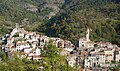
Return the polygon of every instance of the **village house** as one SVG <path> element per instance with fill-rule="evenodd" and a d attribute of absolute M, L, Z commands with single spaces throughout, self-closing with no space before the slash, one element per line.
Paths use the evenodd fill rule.
<path fill-rule="evenodd" d="M 55 38 L 54 37 L 50 38 L 50 39 L 55 46 L 58 47 L 58 42 L 62 39 L 58 38 Z"/>
<path fill-rule="evenodd" d="M 94 67 L 99 65 L 100 66 L 105 66 L 106 64 L 107 63 L 112 63 L 110 62 L 115 61 L 119 62 L 120 60 L 120 53 L 119 55 L 120 49 L 118 48 L 110 48 L 106 47 L 108 48 L 104 47 L 98 47 L 97 49 L 96 47 L 94 51 L 90 51 L 90 55 L 85 58 L 85 65 L 84 63 L 85 67 L 91 68 L 89 67 Z M 110 66 L 109 64 L 107 65 Z M 107 67 L 107 66 L 106 65 L 106 67 Z"/>
<path fill-rule="evenodd" d="M 94 42 L 90 41 L 86 43 L 86 48 L 93 48 L 94 46 Z"/>
<path fill-rule="evenodd" d="M 85 38 L 80 38 L 79 41 L 79 48 L 85 48 L 86 46 L 87 41 L 86 40 Z"/>
<path fill-rule="evenodd" d="M 97 62 L 96 66 L 97 65 L 105 64 L 106 58 L 106 56 L 104 52 L 90 52 L 90 55 L 96 57 Z"/>
<path fill-rule="evenodd" d="M 92 56 L 90 56 L 86 58 L 85 59 L 84 67 L 87 68 L 95 67 L 97 63 L 97 61 L 96 57 Z"/>
<path fill-rule="evenodd" d="M 34 48 L 25 48 L 23 52 L 27 54 L 31 52 L 33 49 Z"/>
<path fill-rule="evenodd" d="M 67 48 L 71 47 L 75 47 L 72 43 L 71 41 L 65 40 L 64 41 L 64 47 Z"/>
<path fill-rule="evenodd" d="M 7 49 L 9 51 L 13 50 L 12 49 L 13 44 L 8 44 L 5 46 L 6 47 L 2 49 Z"/>
<path fill-rule="evenodd" d="M 68 56 L 67 56 L 66 60 L 67 60 L 69 66 L 74 67 L 76 63 L 76 60 L 77 56 L 73 54 L 72 54 Z"/>
<path fill-rule="evenodd" d="M 63 55 L 67 56 L 68 54 L 69 56 L 70 52 L 72 52 L 74 49 L 74 47 L 70 47 L 66 48 L 62 48 L 62 50 L 60 54 Z"/>
<path fill-rule="evenodd" d="M 14 46 L 12 46 L 10 50 L 11 52 L 15 52 L 16 51 L 16 47 Z"/>
<path fill-rule="evenodd" d="M 33 49 L 32 49 L 28 55 L 28 56 L 32 56 L 36 55 L 37 56 L 41 55 L 41 49 L 37 48 Z"/>
<path fill-rule="evenodd" d="M 50 43 L 51 43 L 57 47 L 59 49 L 61 49 L 61 52 L 58 53 L 64 56 L 66 56 L 67 64 L 73 67 L 77 64 L 78 65 L 84 65 L 85 68 L 94 68 L 100 66 L 106 67 L 105 66 L 105 65 L 109 66 L 111 65 L 107 63 L 111 63 L 113 61 L 120 61 L 120 50 L 117 45 L 114 44 L 114 45 L 109 42 L 96 42 L 90 41 L 89 37 L 90 35 L 90 29 L 87 29 L 86 36 L 87 37 L 80 38 L 79 41 L 79 47 L 77 48 L 73 45 L 71 41 L 61 39 L 61 38 L 50 37 L 43 35 L 39 35 L 35 33 L 37 32 L 30 32 L 26 31 L 22 28 L 19 28 L 16 24 L 16 27 L 11 33 L 9 38 L 7 38 L 7 45 L 5 47 L 6 50 L 12 52 L 16 51 L 20 51 L 21 57 L 21 58 L 23 57 L 28 59 L 37 60 L 41 59 L 41 50 L 44 50 L 44 46 L 45 47 Z M 16 32 L 18 36 L 16 37 L 13 36 L 16 35 Z M 21 39 L 23 40 L 18 40 Z M 1 43 L 2 45 L 2 42 Z"/>
<path fill-rule="evenodd" d="M 79 41 L 79 48 L 82 49 L 86 48 L 90 48 L 94 47 L 94 43 L 95 44 L 92 40 L 91 42 L 89 38 L 90 33 L 90 29 L 87 29 L 86 33 L 86 37 L 80 38 Z"/>
<path fill-rule="evenodd" d="M 114 48 L 118 48 L 118 46 L 114 44 L 112 44 L 109 42 L 98 42 L 96 43 L 97 47 L 101 47 Z"/>
<path fill-rule="evenodd" d="M 17 51 L 21 51 L 25 48 L 30 48 L 30 44 L 25 41 L 18 41 L 16 44 L 16 49 Z"/>
<path fill-rule="evenodd" d="M 61 39 L 61 40 L 56 41 L 57 44 L 55 45 L 59 48 L 64 48 L 64 40 Z"/>
<path fill-rule="evenodd" d="M 33 41 L 31 44 L 32 48 L 33 48 L 37 47 L 38 43 L 37 41 Z"/>
<path fill-rule="evenodd" d="M 115 58 L 116 56 L 115 61 L 120 62 L 120 48 L 116 48 L 118 49 L 115 49 L 115 56 L 116 54 Z"/>
<path fill-rule="evenodd" d="M 48 46 L 47 45 L 49 42 L 49 37 L 45 36 L 40 36 L 38 39 L 38 43 L 39 41 L 38 45 L 43 49 L 44 46 Z"/>
<path fill-rule="evenodd" d="M 26 31 L 24 32 L 20 32 L 19 35 L 20 38 L 25 38 L 25 35 Z"/>
<path fill-rule="evenodd" d="M 45 36 L 40 36 L 39 41 L 44 43 L 48 43 L 49 41 L 49 37 Z"/>
<path fill-rule="evenodd" d="M 41 55 L 40 57 L 41 53 L 41 49 L 37 47 L 37 48 L 31 50 L 30 53 L 27 54 L 27 59 L 29 59 L 36 60 L 34 59 L 38 60 L 36 59 L 41 59 Z"/>
<path fill-rule="evenodd" d="M 69 55 L 70 52 L 66 51 L 68 50 L 63 49 L 60 54 L 61 55 L 65 56 Z"/>
<path fill-rule="evenodd" d="M 10 38 L 12 37 L 17 33 L 26 31 L 23 29 L 25 28 L 19 28 L 18 22 L 17 24 L 16 22 L 16 27 L 14 28 L 10 34 Z"/>
<path fill-rule="evenodd" d="M 25 39 L 28 39 L 26 41 L 31 43 L 35 41 L 38 42 L 38 35 L 37 37 L 35 32 L 27 32 L 29 33 L 25 35 Z"/>
<path fill-rule="evenodd" d="M 12 38 L 7 38 L 7 44 L 12 44 L 14 40 L 14 37 L 10 37 Z"/>

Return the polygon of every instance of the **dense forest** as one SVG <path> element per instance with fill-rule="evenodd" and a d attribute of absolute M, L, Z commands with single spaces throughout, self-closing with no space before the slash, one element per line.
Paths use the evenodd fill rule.
<path fill-rule="evenodd" d="M 0 0 L 0 34 L 4 34 L 10 30 L 7 30 L 13 28 L 15 23 L 18 23 L 27 30 L 32 31 L 42 32 L 42 33 L 47 35 L 50 36 L 60 37 L 61 38 L 71 40 L 74 44 L 78 44 L 77 43 L 78 38 L 85 36 L 85 32 L 87 28 L 90 28 L 91 29 L 90 36 L 91 40 L 98 41 L 109 41 L 113 43 L 114 44 L 118 44 L 120 47 L 120 5 L 120 1 L 118 0 Z"/>
<path fill-rule="evenodd" d="M 60 8 L 64 2 L 64 0 L 0 0 L 0 27 L 1 31 L 0 29 L 0 34 L 6 34 L 4 33 L 9 32 L 8 29 L 10 29 L 14 27 L 16 22 L 17 23 L 18 23 L 24 27 L 28 30 L 34 30 L 32 29 L 37 30 L 35 29 L 39 27 L 36 26 L 43 24 L 44 23 L 42 22 L 47 20 L 58 12 L 59 12 Z M 30 29 L 31 25 L 33 28 Z M 5 29 L 2 29 L 3 28 Z"/>
<path fill-rule="evenodd" d="M 87 28 L 89 28 L 91 29 L 90 36 L 91 40 L 98 41 L 109 41 L 116 44 L 120 45 L 120 12 L 120 1 L 118 0 L 68 0 L 63 6 L 61 11 L 55 16 L 50 19 L 46 25 L 46 29 L 45 31 L 47 35 L 52 36 L 56 36 L 71 40 L 72 41 L 76 44 L 78 44 L 74 41 L 76 41 L 81 37 L 85 36 L 85 32 Z"/>

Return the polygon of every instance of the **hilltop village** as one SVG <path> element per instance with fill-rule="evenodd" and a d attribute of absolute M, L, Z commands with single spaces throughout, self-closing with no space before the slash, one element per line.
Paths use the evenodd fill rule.
<path fill-rule="evenodd" d="M 80 47 L 75 46 L 71 41 L 60 39 L 62 38 L 50 37 L 49 37 L 45 35 L 40 35 L 35 32 L 29 32 L 25 30 L 23 29 L 25 28 L 20 28 L 16 23 L 16 28 L 13 29 L 10 34 L 6 34 L 6 35 L 0 37 L 0 44 L 1 49 L 5 51 L 6 53 L 10 53 L 12 55 L 17 55 L 17 57 L 22 58 L 26 58 L 32 60 L 38 60 L 42 58 L 41 51 L 44 51 L 44 48 L 50 43 L 51 43 L 57 47 L 58 49 L 62 49 L 62 51 L 58 52 L 61 55 L 65 56 L 69 66 L 73 67 L 77 65 L 79 67 L 83 68 L 88 71 L 87 69 L 95 71 L 101 70 L 102 71 L 107 71 L 108 68 L 112 66 L 118 66 L 117 62 L 119 62 L 120 60 L 120 48 L 116 45 L 109 42 L 95 42 L 90 40 L 89 37 L 90 33 L 90 29 L 88 28 L 86 31 L 86 37 L 83 37 L 78 40 L 79 46 Z M 19 54 L 16 53 L 19 52 Z"/>

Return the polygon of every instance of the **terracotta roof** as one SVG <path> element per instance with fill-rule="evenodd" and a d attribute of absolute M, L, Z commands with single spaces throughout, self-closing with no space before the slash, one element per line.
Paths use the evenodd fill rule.
<path fill-rule="evenodd" d="M 116 51 L 120 51 L 120 48 L 117 48 Z"/>
<path fill-rule="evenodd" d="M 90 54 L 100 55 L 104 55 L 106 53 L 102 52 L 91 52 Z"/>
<path fill-rule="evenodd" d="M 10 47 L 13 48 L 17 48 L 14 46 Z"/>
<path fill-rule="evenodd" d="M 27 54 L 29 53 L 21 52 L 20 54 L 25 55 L 23 54 Z"/>
<path fill-rule="evenodd" d="M 12 44 L 8 44 L 7 47 L 12 47 Z"/>
<path fill-rule="evenodd" d="M 83 71 L 85 69 L 80 69 L 77 71 Z"/>
<path fill-rule="evenodd" d="M 18 45 L 29 44 L 27 42 L 19 42 L 15 43 Z"/>
<path fill-rule="evenodd" d="M 113 48 L 106 48 L 105 51 L 112 51 Z"/>
<path fill-rule="evenodd" d="M 112 54 L 104 54 L 107 56 L 112 56 Z"/>
<path fill-rule="evenodd" d="M 81 51 L 81 53 L 79 54 L 84 55 L 88 55 L 90 53 L 86 51 Z"/>
<path fill-rule="evenodd" d="M 7 38 L 7 40 L 12 40 L 12 38 Z"/>

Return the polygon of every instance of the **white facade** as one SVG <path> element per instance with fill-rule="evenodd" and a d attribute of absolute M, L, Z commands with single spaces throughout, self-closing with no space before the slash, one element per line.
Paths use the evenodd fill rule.
<path fill-rule="evenodd" d="M 32 49 L 33 48 L 26 48 L 25 50 L 24 48 L 24 53 L 30 53 Z"/>
<path fill-rule="evenodd" d="M 88 42 L 84 45 L 86 45 L 86 48 L 93 48 L 94 46 L 94 42 L 90 42 L 92 41 Z"/>
<path fill-rule="evenodd" d="M 25 34 L 23 33 L 19 33 L 19 37 L 24 38 Z"/>
<path fill-rule="evenodd" d="M 93 67 L 97 65 L 97 61 L 96 57 L 92 56 L 94 57 L 89 57 L 85 59 L 85 63 L 84 66 L 89 68 L 92 67 Z"/>
<path fill-rule="evenodd" d="M 74 67 L 76 63 L 76 58 L 78 58 L 74 55 L 71 55 L 67 57 L 68 65 L 72 67 Z"/>
<path fill-rule="evenodd" d="M 86 41 L 89 42 L 91 40 L 89 38 L 90 34 L 90 30 L 91 29 L 87 28 L 86 37 Z"/>
<path fill-rule="evenodd" d="M 72 48 L 63 48 L 60 54 L 63 55 L 67 56 L 68 55 L 69 55 L 72 50 L 73 52 L 74 47 L 70 47 Z"/>
<path fill-rule="evenodd" d="M 16 47 L 11 47 L 11 50 L 9 51 L 13 52 L 16 51 Z"/>
<path fill-rule="evenodd" d="M 85 38 L 80 38 L 79 41 L 79 48 L 85 48 L 86 46 L 87 41 L 86 40 Z"/>
<path fill-rule="evenodd" d="M 16 28 L 14 28 L 10 35 L 10 37 L 11 37 L 17 33 L 18 31 L 18 29 Z"/>
<path fill-rule="evenodd" d="M 7 40 L 7 44 L 12 44 L 14 40 L 14 37 L 9 38 Z"/>
<path fill-rule="evenodd" d="M 32 52 L 27 55 L 29 56 L 40 56 L 41 54 L 41 49 L 37 48 L 34 50 L 33 48 L 33 51 L 30 51 Z"/>
<path fill-rule="evenodd" d="M 41 55 L 41 49 L 37 48 L 36 47 L 35 53 L 36 51 L 36 55 Z"/>
<path fill-rule="evenodd" d="M 25 36 L 25 39 L 29 39 L 30 37 L 29 33 L 28 35 L 27 33 Z"/>
<path fill-rule="evenodd" d="M 65 48 L 63 49 L 70 52 L 73 51 L 74 47 L 69 47 L 71 48 Z"/>
<path fill-rule="evenodd" d="M 30 48 L 30 45 L 28 43 L 24 42 L 20 42 L 16 43 L 16 50 L 19 51 L 23 50 L 25 48 Z"/>
<path fill-rule="evenodd" d="M 56 47 L 62 47 L 63 49 L 64 45 L 64 41 L 61 39 L 59 40 L 57 40 L 56 43 Z"/>
<path fill-rule="evenodd" d="M 42 39 L 44 43 L 48 43 L 49 41 L 49 37 L 45 36 L 41 36 L 40 39 L 41 41 Z"/>
<path fill-rule="evenodd" d="M 31 44 L 33 48 L 36 48 L 37 46 L 37 42 L 34 42 Z"/>

